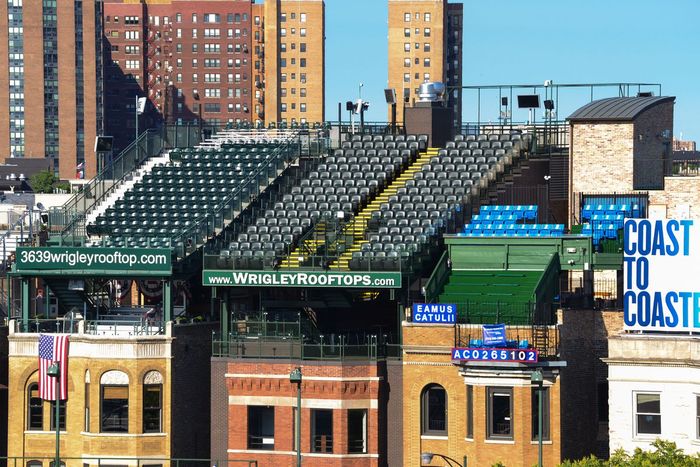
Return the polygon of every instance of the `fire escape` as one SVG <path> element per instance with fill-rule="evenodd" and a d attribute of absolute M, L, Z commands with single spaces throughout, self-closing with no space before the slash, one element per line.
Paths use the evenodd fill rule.
<path fill-rule="evenodd" d="M 172 39 L 172 24 L 149 24 L 147 42 L 147 91 L 149 100 L 162 116 L 165 123 L 170 124 L 174 121 L 173 101 L 172 90 L 173 86 L 172 77 L 173 66 Z"/>

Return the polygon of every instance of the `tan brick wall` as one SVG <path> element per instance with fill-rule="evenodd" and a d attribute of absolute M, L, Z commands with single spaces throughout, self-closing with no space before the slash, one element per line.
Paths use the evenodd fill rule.
<path fill-rule="evenodd" d="M 634 122 L 577 122 L 572 125 L 570 151 L 570 194 L 569 199 L 570 219 L 578 220 L 580 214 L 579 193 L 627 193 L 636 190 L 649 190 L 650 203 L 654 204 L 653 198 L 660 199 L 674 198 L 676 194 L 670 185 L 664 189 L 664 165 L 663 158 L 669 142 L 661 137 L 664 130 L 673 131 L 673 102 L 666 102 L 651 107 L 639 115 Z"/>
<path fill-rule="evenodd" d="M 469 381 L 474 384 L 473 419 L 474 439 L 465 439 L 467 430 L 466 381 L 459 368 L 451 362 L 450 351 L 454 342 L 454 328 L 447 326 L 434 326 L 404 325 L 403 334 L 405 346 L 403 384 L 404 406 L 403 415 L 404 437 L 404 466 L 420 466 L 420 454 L 427 451 L 443 453 L 459 461 L 466 455 L 469 465 L 487 466 L 500 461 L 509 466 L 530 466 L 537 463 L 537 443 L 532 441 L 531 426 L 532 422 L 530 372 L 515 371 L 508 374 L 509 380 L 498 384 L 499 375 L 505 374 L 504 370 L 490 372 L 486 371 L 479 377 L 470 372 Z M 514 438 L 512 442 L 495 442 L 486 440 L 486 414 L 487 400 L 486 391 L 488 386 L 513 387 L 513 422 Z M 428 384 L 440 384 L 447 391 L 448 433 L 447 440 L 421 436 L 421 393 Z M 545 465 L 557 465 L 560 461 L 560 387 L 559 378 L 554 377 L 550 389 L 550 409 L 551 441 L 544 444 L 543 453 Z M 430 465 L 444 465 L 437 456 Z"/>
<path fill-rule="evenodd" d="M 66 430 L 61 435 L 61 455 L 68 457 L 94 456 L 131 457 L 170 457 L 170 434 L 172 421 L 170 417 L 171 369 L 170 358 L 146 358 L 140 359 L 74 357 L 69 359 L 69 370 Z M 50 403 L 44 402 L 44 432 L 25 431 L 27 424 L 27 390 L 30 384 L 38 380 L 38 357 L 10 357 L 9 368 L 8 456 L 45 457 L 54 457 L 54 432 L 50 432 Z M 129 434 L 100 434 L 100 378 L 103 373 L 110 370 L 124 371 L 129 376 Z M 163 434 L 142 434 L 142 417 L 143 377 L 150 370 L 159 371 L 163 377 L 162 404 Z M 85 417 L 86 373 L 89 369 L 90 377 L 89 393 L 90 409 L 90 431 L 85 433 Z M 68 462 L 68 467 L 82 466 L 83 462 Z"/>
<path fill-rule="evenodd" d="M 446 0 L 389 0 L 388 5 L 388 87 L 396 89 L 397 99 L 397 122 L 403 122 L 403 89 L 410 89 L 411 103 L 418 98 L 415 90 L 424 80 L 424 74 L 429 72 L 431 81 L 443 81 L 445 72 L 444 58 L 445 54 L 445 30 Z M 425 28 L 430 28 L 431 32 L 430 37 L 424 37 Z M 424 52 L 424 43 L 430 43 L 430 52 Z M 430 67 L 424 67 L 424 58 L 430 58 Z M 404 28 L 410 28 L 410 37 L 405 37 Z M 410 44 L 410 52 L 405 51 L 405 42 Z M 404 81 L 404 73 L 409 73 L 409 82 Z M 404 65 L 404 59 L 409 59 L 410 64 L 409 68 Z M 410 21 L 406 22 L 404 17 L 406 13 L 410 14 Z M 425 13 L 430 13 L 430 20 L 425 22 Z M 387 118 L 391 118 L 391 110 Z"/>
<path fill-rule="evenodd" d="M 655 190 L 649 192 L 649 202 L 652 206 L 656 205 L 660 207 L 661 212 L 665 211 L 666 218 L 678 218 L 679 208 L 689 206 L 689 217 L 693 219 L 700 217 L 700 177 L 696 176 L 694 177 L 665 177 L 665 190 Z"/>
<path fill-rule="evenodd" d="M 570 149 L 570 176 L 571 194 L 569 198 L 570 202 L 570 220 L 578 220 L 580 213 L 578 202 L 578 193 L 617 192 L 630 192 L 633 188 L 634 125 L 630 122 L 623 123 L 577 123 L 572 126 L 572 137 Z"/>

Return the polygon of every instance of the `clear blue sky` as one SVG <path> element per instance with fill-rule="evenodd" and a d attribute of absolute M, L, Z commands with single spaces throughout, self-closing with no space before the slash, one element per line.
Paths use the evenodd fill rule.
<path fill-rule="evenodd" d="M 490 0 L 464 1 L 464 85 L 510 84 L 541 84 L 548 78 L 557 83 L 647 82 L 662 83 L 662 94 L 676 96 L 674 133 L 676 137 L 700 140 L 700 51 L 700 0 Z M 382 92 L 387 83 L 387 0 L 326 0 L 326 120 L 337 120 L 337 103 L 358 98 L 358 83 L 364 82 L 363 97 L 372 103 L 366 120 L 386 121 L 387 113 Z M 559 118 L 565 117 L 588 99 L 588 92 L 566 95 L 560 92 Z M 475 95 L 465 96 L 464 120 L 475 120 Z M 498 97 L 483 96 L 482 101 L 496 102 Z"/>

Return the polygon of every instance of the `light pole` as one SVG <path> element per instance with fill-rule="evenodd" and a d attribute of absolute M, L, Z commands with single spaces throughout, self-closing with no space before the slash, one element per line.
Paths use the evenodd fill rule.
<path fill-rule="evenodd" d="M 543 467 L 543 455 L 542 451 L 543 447 L 543 441 L 542 437 L 543 427 L 543 409 L 542 398 L 543 376 L 542 369 L 536 369 L 531 374 L 531 383 L 537 383 L 538 401 L 538 467 Z"/>
<path fill-rule="evenodd" d="M 203 138 L 202 139 L 203 134 L 202 115 L 202 104 L 200 101 L 200 95 L 197 89 L 193 89 L 193 96 L 194 100 L 198 103 L 198 131 L 199 143 L 201 143 Z"/>
<path fill-rule="evenodd" d="M 426 464 L 430 464 L 435 456 L 439 457 L 447 461 L 450 466 L 455 465 L 459 467 L 467 467 L 467 458 L 468 457 L 464 456 L 463 463 L 460 463 L 454 459 L 442 454 L 429 452 L 422 452 L 421 455 L 421 465 Z"/>
<path fill-rule="evenodd" d="M 359 99 L 362 100 L 362 89 L 364 85 L 361 81 L 359 84 Z"/>
<path fill-rule="evenodd" d="M 301 456 L 301 394 L 302 372 L 300 367 L 296 367 L 290 374 L 290 383 L 297 384 L 297 402 L 296 417 L 295 446 L 297 462 L 297 467 L 301 467 L 302 463 Z"/>
<path fill-rule="evenodd" d="M 55 380 L 55 420 L 54 418 L 56 435 L 55 458 L 54 467 L 60 467 L 60 383 L 60 368 L 58 363 L 52 363 L 47 370 L 47 375 Z"/>

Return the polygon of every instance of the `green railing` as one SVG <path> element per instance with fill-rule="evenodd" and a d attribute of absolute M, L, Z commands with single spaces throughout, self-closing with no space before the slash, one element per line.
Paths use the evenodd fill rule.
<path fill-rule="evenodd" d="M 61 456 L 61 464 L 65 463 L 65 467 L 93 467 L 121 465 L 128 465 L 134 467 L 148 466 L 153 467 L 237 467 L 241 466 L 258 467 L 258 460 L 205 459 L 189 458 L 126 457 L 122 458 L 118 457 L 71 457 Z M 0 457 L 0 467 L 25 467 L 35 462 L 45 465 L 53 465 L 55 457 L 26 456 L 22 457 Z"/>
<path fill-rule="evenodd" d="M 449 258 L 449 254 L 448 250 L 445 250 L 442 255 L 432 273 L 425 286 L 425 303 L 433 303 L 438 297 L 442 288 L 450 274 L 450 269 L 448 264 Z"/>
<path fill-rule="evenodd" d="M 342 335 L 338 336 L 322 336 L 317 340 L 312 341 L 304 338 L 286 337 L 258 337 L 229 334 L 226 339 L 222 339 L 220 335 L 214 335 L 212 342 L 212 357 L 242 358 L 315 360 L 320 361 L 375 361 L 390 358 L 400 358 L 401 346 L 386 343 L 384 336 L 368 335 L 363 342 L 352 343 L 348 337 Z"/>
<path fill-rule="evenodd" d="M 136 336 L 161 335 L 165 333 L 165 324 L 162 320 L 140 319 L 133 319 L 133 317 L 121 319 L 86 320 L 67 317 L 52 319 L 30 319 L 24 320 L 16 318 L 9 322 L 13 324 L 13 331 L 17 333 L 57 333 L 114 336 L 132 335 Z"/>
<path fill-rule="evenodd" d="M 138 167 L 149 158 L 160 153 L 164 146 L 164 141 L 160 130 L 152 129 L 144 132 L 126 148 L 110 163 L 100 162 L 101 169 L 96 176 L 77 193 L 72 196 L 62 207 L 51 209 L 49 213 L 49 228 L 51 233 L 60 234 L 62 239 L 66 237 L 85 237 L 85 215 L 123 182 Z"/>
<path fill-rule="evenodd" d="M 182 259 L 205 243 L 207 239 L 212 238 L 223 230 L 230 221 L 234 219 L 235 215 L 244 208 L 244 204 L 257 198 L 268 186 L 267 182 L 261 185 L 261 179 L 268 180 L 269 168 L 273 163 L 289 163 L 299 157 L 300 146 L 297 140 L 285 142 L 259 167 L 242 182 L 219 204 L 216 211 L 198 219 L 193 226 L 171 238 L 171 243 L 178 258 Z"/>

